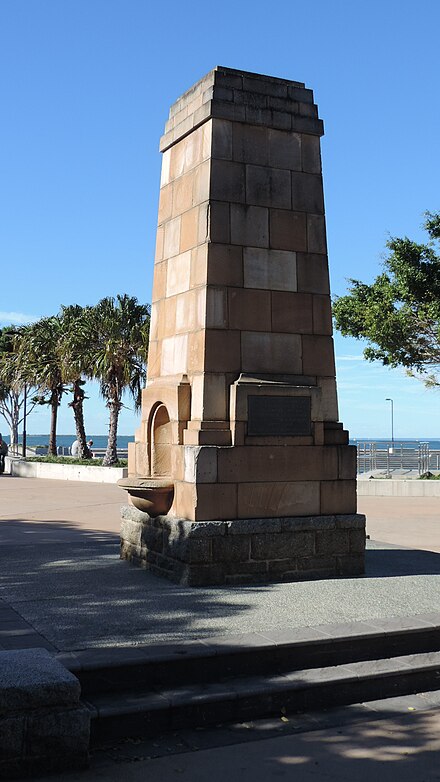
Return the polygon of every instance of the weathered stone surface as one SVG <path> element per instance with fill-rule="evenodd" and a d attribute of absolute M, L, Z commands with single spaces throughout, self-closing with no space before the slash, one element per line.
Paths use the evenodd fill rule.
<path fill-rule="evenodd" d="M 212 558 L 214 563 L 221 562 L 248 562 L 250 557 L 250 536 L 245 535 L 237 536 L 231 536 L 227 535 L 220 538 L 214 538 L 212 541 Z"/>
<path fill-rule="evenodd" d="M 282 528 L 282 523 L 284 520 L 278 518 L 264 519 L 256 519 L 238 519 L 233 521 L 227 522 L 226 530 L 228 536 L 233 535 L 248 535 L 260 533 L 273 533 L 280 532 Z"/>
<path fill-rule="evenodd" d="M 9 651 L 0 651 L 0 713 L 53 706 L 68 706 L 77 705 L 79 701 L 80 687 L 78 680 L 46 650 L 37 648 Z"/>
<path fill-rule="evenodd" d="M 25 718 L 24 714 L 20 716 L 8 717 L 0 717 L 0 757 L 2 760 L 21 757 L 24 745 L 25 727 Z"/>
<path fill-rule="evenodd" d="M 123 541 L 121 545 L 121 556 L 156 573 L 179 583 L 196 586 L 226 583 L 255 583 L 267 581 L 298 580 L 305 578 L 321 578 L 363 573 L 365 532 L 363 515 L 353 514 L 345 516 L 280 517 L 209 522 L 190 522 L 169 517 L 157 517 L 149 521 L 151 539 L 145 534 L 144 540 L 157 541 L 163 531 L 163 548 L 150 549 L 145 545 L 138 547 Z"/>
<path fill-rule="evenodd" d="M 120 532 L 121 538 L 135 546 L 141 546 L 142 530 L 144 522 L 140 522 L 131 520 L 132 519 L 123 518 L 121 524 L 121 528 Z"/>
<path fill-rule="evenodd" d="M 88 752 L 90 729 L 90 711 L 79 703 L 80 685 L 78 680 L 46 650 L 37 648 L 0 653 L 0 779 L 20 778 L 45 772 L 87 767 L 88 762 Z"/>
<path fill-rule="evenodd" d="M 70 756 L 81 755 L 87 759 L 90 733 L 90 713 L 88 709 L 83 707 L 70 710 L 58 711 L 47 713 L 35 713 L 30 715 L 27 720 L 27 726 L 26 749 L 27 753 L 33 756 L 48 756 L 55 754 Z"/>
<path fill-rule="evenodd" d="M 251 558 L 270 560 L 282 558 L 289 558 L 304 555 L 312 554 L 314 550 L 314 538 L 313 533 L 301 531 L 296 533 L 270 534 L 257 534 L 253 536 L 251 543 Z"/>
<path fill-rule="evenodd" d="M 336 554 L 343 555 L 349 553 L 349 534 L 347 530 L 322 531 L 318 530 L 316 534 L 316 553 L 325 555 L 332 554 Z"/>

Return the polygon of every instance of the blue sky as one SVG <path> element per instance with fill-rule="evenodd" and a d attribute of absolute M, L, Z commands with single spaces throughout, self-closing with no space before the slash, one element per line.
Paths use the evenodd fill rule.
<path fill-rule="evenodd" d="M 0 7 L 0 96 L 3 118 L 0 128 L 0 325 L 56 313 L 61 304 L 94 304 L 103 296 L 126 292 L 142 301 L 150 301 L 160 169 L 159 141 L 171 102 L 217 64 L 303 81 L 313 89 L 326 130 L 322 145 L 332 295 L 344 294 L 347 276 L 369 281 L 378 273 L 388 234 L 422 239 L 423 211 L 439 209 L 439 49 L 440 5 L 437 0 L 364 2 L 331 0 L 263 2 L 259 0 L 215 3 L 168 0 L 165 6 L 141 0 L 2 0 Z M 439 396 L 398 371 L 362 361 L 362 344 L 336 336 L 340 417 L 354 437 L 390 435 L 389 406 L 385 397 L 395 398 L 395 437 L 440 437 Z M 87 430 L 94 434 L 105 433 L 107 416 L 95 388 L 86 407 Z M 29 417 L 29 433 L 48 432 L 50 415 L 44 409 Z M 59 433 L 74 432 L 70 411 L 64 403 L 60 411 Z M 120 434 L 133 434 L 137 421 L 128 409 L 122 413 Z"/>

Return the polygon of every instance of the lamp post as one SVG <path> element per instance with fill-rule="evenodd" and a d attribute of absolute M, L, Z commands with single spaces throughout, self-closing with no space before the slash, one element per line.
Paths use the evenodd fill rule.
<path fill-rule="evenodd" d="M 391 448 L 390 452 L 393 453 L 394 451 L 394 413 L 393 409 L 394 405 L 393 403 L 393 399 L 389 398 L 386 398 L 386 401 L 389 401 L 391 404 Z"/>
<path fill-rule="evenodd" d="M 25 382 L 24 387 L 23 413 L 23 430 L 22 455 L 24 459 L 26 457 L 26 453 L 27 441 L 26 443 L 27 435 L 26 428 L 27 406 L 27 386 Z"/>

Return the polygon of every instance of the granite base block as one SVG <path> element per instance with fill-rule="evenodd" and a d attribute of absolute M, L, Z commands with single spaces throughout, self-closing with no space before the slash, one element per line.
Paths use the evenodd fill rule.
<path fill-rule="evenodd" d="M 365 568 L 365 516 L 360 514 L 345 514 L 341 515 L 192 522 L 167 516 L 153 518 L 131 506 L 122 506 L 121 539 L 121 558 L 177 583 L 190 586 L 223 585 L 305 580 L 362 575 Z"/>
<path fill-rule="evenodd" d="M 22 778 L 57 771 L 86 768 L 89 759 L 90 711 L 80 703 L 80 684 L 74 675 L 62 666 L 46 649 L 26 649 L 10 651 L 0 651 L 0 779 Z"/>

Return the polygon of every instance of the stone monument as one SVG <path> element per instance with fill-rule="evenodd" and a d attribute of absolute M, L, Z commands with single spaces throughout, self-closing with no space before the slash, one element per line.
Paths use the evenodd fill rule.
<path fill-rule="evenodd" d="M 172 107 L 160 148 L 163 154 L 152 306 L 147 386 L 143 393 L 141 426 L 129 451 L 129 477 L 120 483 L 130 495 L 130 504 L 123 508 L 120 556 L 180 583 L 195 585 L 291 580 L 360 574 L 364 571 L 365 517 L 356 513 L 356 451 L 338 419 L 320 148 L 323 127 L 311 91 L 299 82 L 217 67 L 185 93 Z"/>

